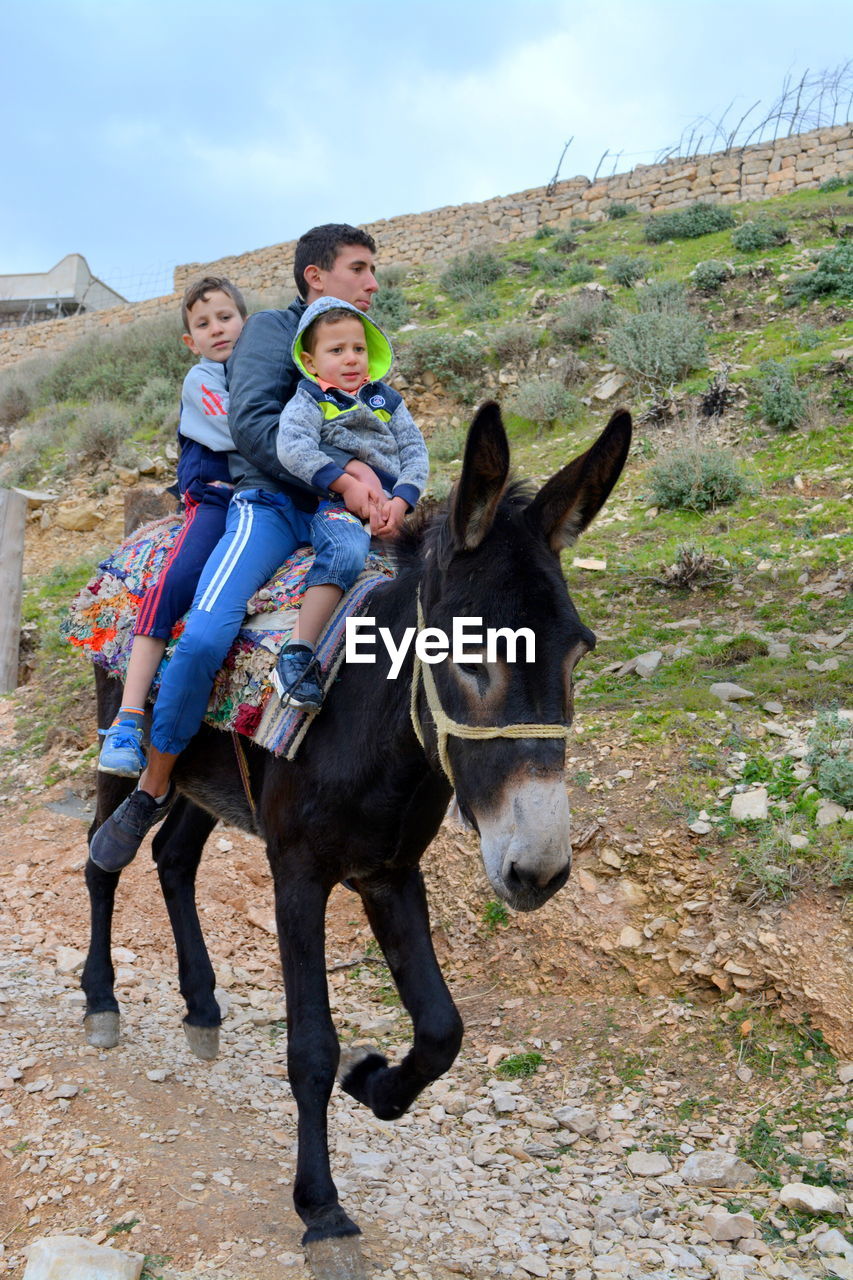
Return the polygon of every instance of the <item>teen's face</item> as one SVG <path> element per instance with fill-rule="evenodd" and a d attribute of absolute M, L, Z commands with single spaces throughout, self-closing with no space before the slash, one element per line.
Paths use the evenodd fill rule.
<path fill-rule="evenodd" d="M 320 325 L 317 332 L 313 353 L 303 352 L 302 361 L 309 373 L 322 380 L 354 395 L 368 375 L 368 354 L 363 326 L 359 320 L 353 317 Z"/>
<path fill-rule="evenodd" d="M 375 275 L 375 256 L 362 245 L 345 245 L 340 248 L 332 268 L 327 271 L 315 266 L 306 267 L 305 276 L 308 287 L 307 301 L 311 302 L 321 296 L 337 297 L 364 312 L 368 311 L 372 298 L 378 287 Z"/>
<path fill-rule="evenodd" d="M 222 290 L 213 290 L 193 305 L 189 312 L 189 333 L 183 335 L 183 341 L 194 354 L 223 364 L 230 356 L 243 327 L 244 320 L 232 299 Z"/>

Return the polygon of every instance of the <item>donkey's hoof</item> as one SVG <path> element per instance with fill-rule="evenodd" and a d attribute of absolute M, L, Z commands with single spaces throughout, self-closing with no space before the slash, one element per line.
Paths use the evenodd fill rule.
<path fill-rule="evenodd" d="M 219 1027 L 200 1027 L 183 1022 L 183 1028 L 190 1049 L 195 1056 L 204 1060 L 214 1060 L 218 1055 L 220 1034 Z"/>
<path fill-rule="evenodd" d="M 90 1046 L 107 1049 L 115 1047 L 119 1043 L 120 1023 L 120 1015 L 117 1011 L 108 1010 L 89 1014 L 84 1017 L 84 1026 L 87 1042 Z"/>
<path fill-rule="evenodd" d="M 361 1043 L 362 1044 L 350 1044 L 341 1047 L 337 1077 L 340 1084 L 345 1088 L 348 1077 L 368 1059 L 382 1056 L 373 1045 Z"/>
<path fill-rule="evenodd" d="M 369 1280 L 369 1274 L 362 1255 L 359 1240 L 355 1234 L 309 1242 L 305 1246 L 306 1259 L 310 1275 L 316 1280 Z"/>

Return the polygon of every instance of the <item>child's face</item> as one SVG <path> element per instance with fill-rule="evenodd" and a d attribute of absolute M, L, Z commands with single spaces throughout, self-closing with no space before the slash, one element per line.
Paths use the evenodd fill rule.
<path fill-rule="evenodd" d="M 189 333 L 182 335 L 185 344 L 194 354 L 223 364 L 229 358 L 242 329 L 244 321 L 236 305 L 229 295 L 220 290 L 213 290 L 196 302 L 189 311 Z"/>
<path fill-rule="evenodd" d="M 363 325 L 355 316 L 319 325 L 316 333 L 313 352 L 303 352 L 302 361 L 307 371 L 315 377 L 353 394 L 361 387 L 368 375 L 368 355 Z"/>

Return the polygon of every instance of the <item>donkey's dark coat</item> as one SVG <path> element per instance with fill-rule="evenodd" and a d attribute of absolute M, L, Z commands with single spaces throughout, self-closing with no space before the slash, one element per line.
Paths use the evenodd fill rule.
<path fill-rule="evenodd" d="M 420 1092 L 449 1068 L 459 1049 L 464 1029 L 434 956 L 420 859 L 439 828 L 452 792 L 439 764 L 434 726 L 421 689 L 417 703 L 426 746 L 420 747 L 410 717 L 412 649 L 397 680 L 386 679 L 390 660 L 380 644 L 375 665 L 347 665 L 293 763 L 250 746 L 246 751 L 258 819 L 255 827 L 228 736 L 204 726 L 182 756 L 174 776 L 182 795 L 152 842 L 175 938 L 189 1040 L 204 1057 L 213 1052 L 221 1014 L 214 999 L 214 976 L 196 914 L 193 886 L 202 848 L 218 817 L 263 835 L 274 880 L 275 906 L 287 1001 L 289 1079 L 298 1107 L 298 1153 L 293 1202 L 306 1227 L 304 1243 L 349 1235 L 358 1230 L 339 1203 L 327 1156 L 327 1105 L 339 1062 L 339 1045 L 329 1012 L 323 923 L 329 892 L 345 877 L 355 884 L 413 1025 L 413 1045 L 398 1066 L 374 1052 L 345 1068 L 341 1087 L 385 1120 L 401 1116 Z M 485 405 L 469 431 L 462 473 L 447 514 L 435 517 L 400 546 L 400 575 L 372 593 L 368 612 L 398 640 L 405 626 L 416 626 L 418 592 L 426 623 L 451 634 L 454 616 L 482 618 L 484 627 L 533 628 L 536 636 L 536 662 L 442 663 L 432 668 L 442 705 L 457 722 L 481 725 L 569 724 L 573 664 L 595 641 L 575 612 L 559 566 L 558 551 L 591 522 L 621 473 L 630 442 L 630 416 L 618 411 L 591 449 L 555 475 L 532 500 L 523 486 L 508 486 L 509 448 L 496 405 Z M 563 772 L 564 740 L 517 737 L 472 741 L 450 737 L 448 747 L 459 805 L 480 836 L 486 870 L 496 893 L 517 909 L 536 909 L 561 887 L 569 874 L 571 853 Z M 115 1043 L 118 1026 L 109 933 L 118 878 L 87 863 L 92 913 L 91 947 L 83 975 L 89 1033 L 95 1043 Z M 95 830 L 131 787 L 129 783 L 100 774 Z M 120 685 L 97 672 L 100 722 L 107 725 L 120 699 Z"/>

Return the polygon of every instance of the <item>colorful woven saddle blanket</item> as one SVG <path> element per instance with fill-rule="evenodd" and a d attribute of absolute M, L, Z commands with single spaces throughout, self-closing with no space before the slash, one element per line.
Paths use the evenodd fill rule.
<path fill-rule="evenodd" d="M 304 590 L 304 579 L 314 559 L 311 550 L 303 547 L 248 602 L 247 615 L 213 687 L 205 722 L 218 728 L 243 734 L 267 749 L 292 759 L 310 723 L 310 717 L 300 710 L 282 707 L 269 681 L 280 650 L 289 639 Z M 125 678 L 138 610 L 145 591 L 155 583 L 181 528 L 181 519 L 169 516 L 141 528 L 100 564 L 96 575 L 75 597 L 61 625 L 61 636 L 117 678 Z M 342 602 L 316 646 L 325 689 L 334 681 L 344 656 L 346 618 L 360 610 L 371 588 L 395 575 L 393 566 L 387 557 L 371 551 L 365 569 Z M 151 693 L 155 697 L 162 675 L 185 624 L 185 617 L 175 625 Z"/>

